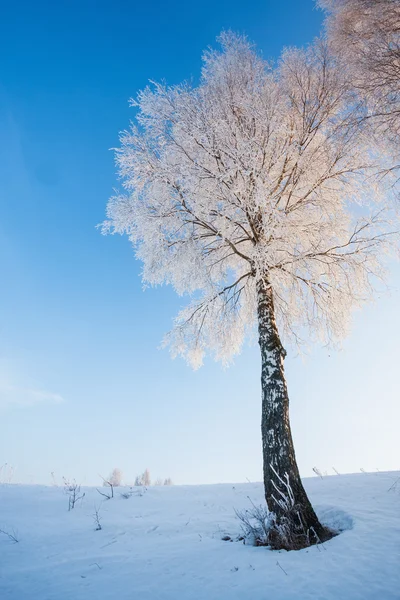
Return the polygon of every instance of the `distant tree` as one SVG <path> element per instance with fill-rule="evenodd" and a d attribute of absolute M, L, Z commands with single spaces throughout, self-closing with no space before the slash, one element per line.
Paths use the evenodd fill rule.
<path fill-rule="evenodd" d="M 3 483 L 11 483 L 12 480 L 14 475 L 14 467 L 8 464 L 9 463 L 4 463 L 0 468 L 0 484 Z"/>
<path fill-rule="evenodd" d="M 367 102 L 369 119 L 373 119 L 373 123 L 377 137 L 382 139 L 386 145 L 390 142 L 392 153 L 392 170 L 400 170 L 400 0 L 319 0 L 319 4 L 328 11 L 326 26 L 329 40 L 336 54 L 342 60 L 342 65 L 349 69 L 354 87 Z"/>
<path fill-rule="evenodd" d="M 140 475 L 139 475 L 135 478 L 135 482 L 134 485 L 137 486 L 142 486 L 149 487 L 151 484 L 151 480 L 150 473 L 148 469 L 147 469 Z"/>
<path fill-rule="evenodd" d="M 107 486 L 112 485 L 113 487 L 117 487 L 121 485 L 122 479 L 122 472 L 119 468 L 114 468 L 110 475 L 108 479 L 103 481 L 103 486 Z"/>
<path fill-rule="evenodd" d="M 173 484 L 172 479 L 170 478 L 166 478 L 163 485 L 168 486 L 174 485 Z"/>
<path fill-rule="evenodd" d="M 346 72 L 337 68 L 322 40 L 305 50 L 287 50 L 275 70 L 258 57 L 246 39 L 228 33 L 221 35 L 222 52 L 206 51 L 200 84 L 196 87 L 187 84 L 171 87 L 158 83 L 140 92 L 133 104 L 138 109 L 137 124 L 123 134 L 117 160 L 126 191 L 109 200 L 104 230 L 128 234 L 143 265 L 143 280 L 150 284 L 171 283 L 179 294 L 188 294 L 191 302 L 177 317 L 175 327 L 167 338 L 174 356 L 183 355 L 195 368 L 200 366 L 207 349 L 225 363 L 240 351 L 245 335 L 258 331 L 262 363 L 262 439 L 265 497 L 269 508 L 300 546 L 330 538 L 330 533 L 321 525 L 304 490 L 297 467 L 289 420 L 289 400 L 284 371 L 284 340 L 297 344 L 306 328 L 316 338 L 331 342 L 345 335 L 352 309 L 371 297 L 373 276 L 383 277 L 381 254 L 389 245 L 391 224 L 383 204 L 370 210 L 379 188 L 366 178 L 378 167 L 359 119 Z M 355 200 L 357 209 L 348 209 Z"/>
<path fill-rule="evenodd" d="M 149 470 L 146 467 L 146 469 L 142 475 L 142 479 L 143 483 L 144 486 L 149 487 L 151 484 L 151 479 Z"/>
<path fill-rule="evenodd" d="M 154 482 L 153 485 L 156 486 L 162 486 L 163 484 L 163 480 L 161 478 L 157 478 Z"/>

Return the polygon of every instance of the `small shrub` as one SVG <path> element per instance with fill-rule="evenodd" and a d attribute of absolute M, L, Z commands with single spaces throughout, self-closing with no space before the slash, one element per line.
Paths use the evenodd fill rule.
<path fill-rule="evenodd" d="M 242 539 L 254 546 L 270 546 L 270 534 L 275 515 L 269 511 L 266 505 L 264 506 L 255 506 L 254 504 L 252 509 L 247 509 L 243 511 L 239 511 L 235 510 L 236 515 L 241 522 L 241 526 L 243 534 Z"/>
<path fill-rule="evenodd" d="M 103 486 L 106 487 L 108 487 L 110 491 L 105 493 L 100 491 L 98 488 L 96 488 L 99 494 L 108 500 L 113 498 L 114 496 L 114 486 L 109 482 L 105 480 L 104 481 Z"/>
<path fill-rule="evenodd" d="M 129 499 L 132 495 L 132 492 L 130 491 L 128 492 L 124 492 L 120 494 L 121 498 L 125 499 Z"/>
<path fill-rule="evenodd" d="M 64 487 L 64 492 L 68 497 L 68 511 L 71 511 L 75 506 L 77 502 L 85 497 L 85 493 L 81 493 L 81 487 L 76 482 L 76 480 L 69 480 L 63 477 Z"/>
<path fill-rule="evenodd" d="M 101 518 L 99 514 L 99 508 L 95 508 L 95 513 L 93 514 L 93 518 L 95 526 L 95 531 L 97 531 L 102 530 L 102 526 L 100 522 L 101 520 Z"/>

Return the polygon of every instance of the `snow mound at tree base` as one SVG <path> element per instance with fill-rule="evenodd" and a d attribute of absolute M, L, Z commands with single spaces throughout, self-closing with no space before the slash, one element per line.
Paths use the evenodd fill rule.
<path fill-rule="evenodd" d="M 241 532 L 234 510 L 248 509 L 250 499 L 259 506 L 263 501 L 263 486 L 259 483 L 161 487 L 149 488 L 145 494 L 122 498 L 123 488 L 116 488 L 114 499 L 103 502 L 95 488 L 82 488 L 86 496 L 68 513 L 68 499 L 61 487 L 0 485 L 0 529 L 14 533 L 19 541 L 14 544 L 5 534 L 0 534 L 0 600 L 188 600 L 246 600 L 250 598 L 289 600 L 400 600 L 400 485 L 394 485 L 400 473 L 383 473 L 348 475 L 306 479 L 304 484 L 322 522 L 341 533 L 326 543 L 295 552 L 282 552 L 240 544 L 220 542 L 225 534 Z M 93 515 L 98 507 L 102 529 L 97 531 Z"/>
<path fill-rule="evenodd" d="M 353 518 L 349 514 L 344 511 L 333 506 L 320 506 L 316 505 L 315 509 L 320 522 L 334 532 L 338 534 L 353 528 L 354 524 Z"/>

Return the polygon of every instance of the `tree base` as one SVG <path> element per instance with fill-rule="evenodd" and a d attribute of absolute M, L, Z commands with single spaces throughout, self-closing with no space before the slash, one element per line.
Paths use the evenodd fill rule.
<path fill-rule="evenodd" d="M 268 544 L 255 544 L 258 545 L 268 545 L 273 550 L 284 550 L 288 551 L 295 550 L 299 550 L 326 542 L 337 535 L 337 533 L 325 527 L 320 526 L 319 534 L 317 535 L 312 531 L 300 532 L 295 528 L 293 529 L 286 523 L 272 528 L 269 535 Z"/>
<path fill-rule="evenodd" d="M 241 541 L 257 546 L 269 547 L 273 550 L 298 550 L 323 543 L 327 541 L 339 533 L 321 524 L 313 510 L 308 516 L 298 508 L 293 507 L 279 516 L 275 513 L 269 510 L 267 505 L 256 506 L 252 502 L 252 507 L 243 511 L 235 511 L 237 516 L 240 521 L 243 534 L 237 537 L 237 541 Z M 233 541 L 230 536 L 226 536 L 227 540 Z"/>

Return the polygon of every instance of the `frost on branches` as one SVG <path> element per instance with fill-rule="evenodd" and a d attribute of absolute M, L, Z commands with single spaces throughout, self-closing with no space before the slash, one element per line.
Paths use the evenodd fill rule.
<path fill-rule="evenodd" d="M 275 69 L 261 59 L 245 39 L 228 32 L 220 35 L 221 51 L 206 51 L 200 84 L 196 87 L 187 84 L 171 87 L 156 83 L 140 92 L 132 104 L 137 110 L 136 125 L 122 135 L 117 161 L 126 192 L 109 200 L 104 230 L 128 235 L 143 266 L 143 279 L 146 284 L 170 283 L 179 294 L 191 297 L 186 308 L 180 312 L 166 341 L 174 355 L 184 356 L 193 367 L 201 366 L 206 349 L 225 364 L 240 351 L 244 338 L 258 327 L 262 360 L 264 481 L 268 506 L 280 516 L 280 508 L 274 501 L 280 484 L 274 473 L 283 479 L 288 475 L 295 499 L 293 511 L 297 531 L 315 532 L 316 539 L 326 537 L 304 492 L 297 468 L 289 426 L 287 389 L 283 370 L 284 340 L 298 343 L 305 328 L 323 341 L 339 339 L 346 331 L 351 310 L 371 296 L 374 275 L 382 277 L 381 254 L 391 241 L 388 215 L 383 204 L 372 210 L 370 200 L 378 195 L 372 176 L 377 165 L 363 127 L 356 125 L 355 107 L 344 71 L 336 68 L 323 41 L 305 50 L 287 50 Z"/>
<path fill-rule="evenodd" d="M 329 39 L 336 53 L 349 71 L 353 85 L 363 99 L 367 102 L 368 112 L 377 137 L 390 147 L 392 163 L 388 170 L 395 171 L 400 168 L 400 0 L 319 0 L 319 5 L 328 11 L 326 26 Z"/>
<path fill-rule="evenodd" d="M 346 106 L 349 99 L 345 82 L 331 64 L 323 43 L 306 51 L 287 51 L 277 70 L 271 70 L 242 39 L 225 33 L 221 38 L 223 52 L 206 52 L 201 82 L 196 89 L 186 84 L 169 88 L 157 83 L 141 92 L 132 105 L 138 108 L 137 125 L 123 134 L 117 160 L 127 193 L 111 198 L 104 230 L 128 234 L 143 262 L 143 281 L 149 284 L 171 283 L 179 294 L 190 294 L 192 301 L 178 316 L 174 330 L 168 337 L 173 353 L 183 355 L 195 366 L 200 366 L 207 348 L 225 362 L 240 350 L 245 335 L 256 322 L 256 282 L 267 273 L 274 290 L 275 308 L 282 335 L 295 339 L 305 325 L 324 340 L 341 337 L 346 331 L 350 309 L 367 298 L 371 291 L 370 274 L 382 274 L 378 254 L 388 238 L 383 229 L 386 219 L 380 207 L 374 214 L 357 205 L 357 220 L 347 207 L 353 201 L 365 205 L 375 192 L 364 173 L 374 165 L 361 130 L 354 130 Z"/>

